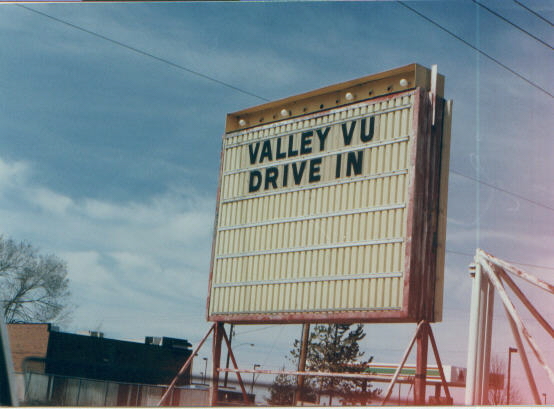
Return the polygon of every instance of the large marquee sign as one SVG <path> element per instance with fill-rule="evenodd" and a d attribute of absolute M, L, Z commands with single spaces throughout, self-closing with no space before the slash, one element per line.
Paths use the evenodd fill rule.
<path fill-rule="evenodd" d="M 347 322 L 415 322 L 421 319 L 436 321 L 441 319 L 447 177 L 449 112 L 442 98 L 443 77 L 416 64 L 325 88 L 228 115 L 223 145 L 208 298 L 208 320 L 240 323 Z"/>

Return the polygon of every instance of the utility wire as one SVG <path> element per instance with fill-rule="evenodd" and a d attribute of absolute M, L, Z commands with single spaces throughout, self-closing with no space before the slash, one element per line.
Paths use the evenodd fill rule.
<path fill-rule="evenodd" d="M 546 205 L 537 201 L 529 199 L 523 196 L 518 194 L 499 187 L 483 181 L 479 179 L 469 176 L 455 170 L 451 169 L 450 168 L 450 172 L 460 176 L 471 180 L 491 188 L 525 201 L 548 210 L 554 211 L 554 207 Z"/>
<path fill-rule="evenodd" d="M 134 47 L 71 23 L 48 14 L 26 6 L 17 4 L 18 6 L 27 10 L 43 16 L 50 19 L 117 45 L 137 53 L 167 64 L 171 66 L 219 84 L 234 90 L 267 102 L 268 99 L 202 73 L 191 69 Z M 488 58 L 511 73 L 554 99 L 554 95 L 548 91 L 507 66 L 496 59 L 455 34 L 436 22 L 399 0 L 398 3 L 441 29 L 465 44 Z"/>
<path fill-rule="evenodd" d="M 267 326 L 260 328 L 253 329 L 246 331 L 242 331 L 238 333 L 235 334 L 237 335 L 242 335 L 250 333 L 257 332 L 269 329 L 274 329 L 275 327 L 275 325 L 271 325 L 273 326 Z"/>
<path fill-rule="evenodd" d="M 146 56 L 174 67 L 217 83 L 234 90 L 268 102 L 268 99 L 214 78 L 172 62 L 163 58 L 154 55 L 105 36 L 68 22 L 48 14 L 23 5 L 17 5 L 20 7 L 50 19 L 117 45 L 123 47 L 141 55 Z M 490 56 L 437 23 L 401 1 L 397 1 L 402 5 L 456 38 L 475 50 L 481 53 L 525 81 L 552 97 L 554 96 L 550 93 L 504 65 Z M 451 172 L 456 174 L 518 198 L 544 208 L 554 211 L 554 207 L 548 206 L 514 193 L 453 170 Z"/>
<path fill-rule="evenodd" d="M 554 51 L 554 47 L 529 32 L 498 13 L 477 1 L 478 0 L 472 0 L 473 2 L 482 8 L 514 27 L 530 37 L 544 45 Z"/>
<path fill-rule="evenodd" d="M 270 101 L 265 98 L 215 78 L 160 57 L 118 41 L 105 36 L 93 31 L 84 28 L 71 23 L 35 9 L 22 5 L 18 4 L 16 5 L 27 10 L 45 17 L 96 37 L 127 49 L 136 53 L 153 59 L 189 73 L 203 78 L 239 92 L 256 98 L 265 101 Z"/>
<path fill-rule="evenodd" d="M 413 8 L 409 6 L 402 1 L 396 1 L 398 3 L 432 24 L 444 31 L 450 35 L 495 63 L 530 85 L 535 88 L 541 91 L 552 98 L 554 98 L 554 94 L 551 93 L 539 85 L 535 83 L 516 71 L 512 69 L 498 60 L 475 46 L 454 33 L 435 21 Z"/>
<path fill-rule="evenodd" d="M 540 14 L 531 9 L 523 4 L 517 0 L 513 0 L 514 2 L 534 15 L 540 19 L 544 21 L 552 26 L 554 26 L 554 24 L 549 20 Z"/>

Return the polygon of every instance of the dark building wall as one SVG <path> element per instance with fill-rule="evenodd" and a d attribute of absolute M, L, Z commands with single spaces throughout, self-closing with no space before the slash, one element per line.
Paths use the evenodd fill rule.
<path fill-rule="evenodd" d="M 51 332 L 48 347 L 46 365 L 46 373 L 74 377 L 124 382 L 154 384 L 169 384 L 191 353 L 189 349 L 152 345 L 72 334 L 60 332 Z M 190 371 L 181 378 L 179 384 L 190 384 Z"/>

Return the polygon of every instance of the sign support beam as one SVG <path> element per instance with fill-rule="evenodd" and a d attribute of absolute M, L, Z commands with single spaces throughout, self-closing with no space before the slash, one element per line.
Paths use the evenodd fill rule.
<path fill-rule="evenodd" d="M 441 383 L 445 391 L 447 399 L 450 401 L 451 397 L 436 343 L 430 324 L 426 321 L 421 321 L 418 326 L 414 335 L 390 383 L 385 394 L 384 400 L 382 401 L 381 406 L 384 406 L 390 397 L 394 386 L 397 382 L 400 374 L 414 345 L 417 340 L 418 346 L 414 392 L 415 405 L 425 405 L 425 399 L 426 376 L 427 364 L 428 340 L 430 339 L 436 361 L 441 379 Z M 426 341 L 423 340 L 425 337 Z"/>
<path fill-rule="evenodd" d="M 298 372 L 304 372 L 306 365 L 307 351 L 309 339 L 310 326 L 309 322 L 302 325 L 302 331 L 301 348 L 298 367 Z M 302 401 L 302 391 L 304 384 L 304 376 L 297 376 L 297 388 L 296 388 L 294 405 L 298 407 L 298 403 Z"/>
<path fill-rule="evenodd" d="M 416 365 L 416 369 L 414 385 L 414 397 L 415 405 L 425 405 L 426 380 L 428 351 L 428 340 L 429 338 L 428 325 L 422 325 L 418 331 L 416 340 L 417 346 Z"/>
<path fill-rule="evenodd" d="M 173 390 L 180 376 L 182 376 L 189 367 L 190 367 L 195 356 L 211 333 L 217 325 L 213 324 L 200 342 L 179 371 L 172 381 L 168 387 L 166 391 L 160 399 L 157 406 L 162 406 L 167 398 Z"/>
<path fill-rule="evenodd" d="M 223 335 L 228 351 L 228 356 L 232 361 L 234 368 L 238 370 L 238 366 L 233 352 L 231 346 L 231 341 L 228 337 L 225 331 L 223 331 Z M 237 376 L 245 404 L 254 403 L 249 401 L 247 394 L 240 372 L 236 372 Z M 225 372 L 225 385 L 226 387 L 228 373 L 229 372 Z M 233 330 L 233 326 L 231 326 L 231 331 Z M 232 338 L 232 332 L 231 335 Z"/>
<path fill-rule="evenodd" d="M 214 332 L 212 350 L 212 373 L 211 386 L 209 395 L 209 399 L 211 406 L 217 406 L 218 402 L 219 380 L 219 375 L 221 356 L 221 347 L 223 338 L 224 330 L 224 322 L 217 322 L 214 326 Z"/>

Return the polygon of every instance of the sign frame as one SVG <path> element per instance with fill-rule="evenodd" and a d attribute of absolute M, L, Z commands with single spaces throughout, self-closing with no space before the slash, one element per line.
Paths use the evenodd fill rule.
<path fill-rule="evenodd" d="M 215 219 L 207 304 L 207 321 L 242 324 L 277 323 L 352 323 L 440 321 L 442 317 L 442 297 L 444 277 L 444 245 L 445 239 L 451 104 L 443 99 L 444 77 L 415 63 L 400 68 L 261 105 L 227 115 L 226 135 L 248 131 L 254 128 L 295 118 L 316 117 L 337 108 L 350 106 L 368 101 L 373 103 L 390 99 L 402 94 L 413 95 L 412 131 L 409 155 L 409 172 L 405 242 L 404 270 L 401 308 L 385 310 L 372 309 L 333 311 L 257 312 L 253 313 L 211 313 L 210 309 L 219 215 L 222 193 L 225 146 L 222 147 Z"/>

